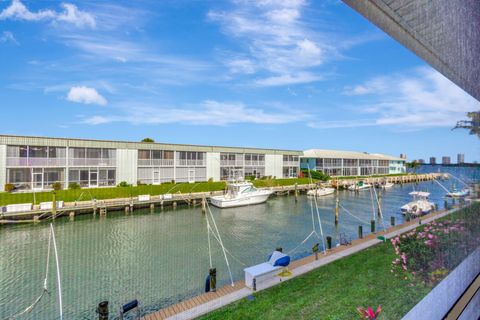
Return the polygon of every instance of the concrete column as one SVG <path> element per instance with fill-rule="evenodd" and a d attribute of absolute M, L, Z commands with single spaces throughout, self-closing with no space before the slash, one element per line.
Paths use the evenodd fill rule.
<path fill-rule="evenodd" d="M 207 152 L 206 155 L 206 164 L 207 180 L 212 177 L 214 181 L 219 181 L 220 179 L 220 153 L 214 152 Z"/>
<path fill-rule="evenodd" d="M 116 149 L 116 164 L 117 162 L 116 171 L 116 184 L 121 183 L 119 182 L 125 181 L 130 184 L 135 185 L 137 184 L 138 164 L 138 150 L 134 149 Z"/>
<path fill-rule="evenodd" d="M 7 178 L 6 175 L 7 171 L 6 166 L 6 145 L 0 145 L 0 191 L 4 191 L 4 187 L 7 182 Z"/>

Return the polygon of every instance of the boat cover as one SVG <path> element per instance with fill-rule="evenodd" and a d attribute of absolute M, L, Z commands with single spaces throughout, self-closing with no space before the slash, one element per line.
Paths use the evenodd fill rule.
<path fill-rule="evenodd" d="M 268 263 L 275 267 L 276 266 L 282 266 L 284 267 L 289 265 L 290 261 L 290 256 L 278 251 L 274 251 L 270 256 L 268 260 Z"/>

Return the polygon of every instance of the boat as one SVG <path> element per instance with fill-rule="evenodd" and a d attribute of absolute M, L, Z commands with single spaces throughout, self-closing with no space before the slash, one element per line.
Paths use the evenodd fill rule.
<path fill-rule="evenodd" d="M 462 188 L 464 189 L 457 191 L 459 190 L 454 189 L 452 192 L 448 192 L 446 195 L 447 197 L 456 198 L 465 197 L 469 195 L 470 193 L 470 189 L 466 188 Z"/>
<path fill-rule="evenodd" d="M 332 194 L 336 191 L 335 190 L 334 188 L 323 187 L 321 188 L 309 190 L 307 193 L 307 196 L 323 196 L 327 195 Z"/>
<path fill-rule="evenodd" d="M 272 190 L 264 189 L 260 190 L 260 189 L 255 188 L 251 182 L 238 182 L 236 183 L 230 183 L 228 186 L 227 193 L 221 196 L 214 196 L 210 197 L 210 203 L 215 206 L 221 208 L 229 208 L 233 207 L 253 205 L 262 203 L 266 202 L 269 197 L 273 192 Z"/>
<path fill-rule="evenodd" d="M 348 190 L 353 191 L 364 190 L 368 189 L 373 186 L 372 185 L 367 183 L 362 182 L 364 181 L 360 181 L 355 184 L 348 187 Z"/>
<path fill-rule="evenodd" d="M 435 204 L 429 201 L 428 198 L 430 194 L 429 192 L 414 191 L 409 193 L 413 197 L 413 201 L 406 204 L 401 207 L 402 214 L 409 214 L 414 216 L 418 216 L 423 214 L 427 214 L 435 209 Z"/>
<path fill-rule="evenodd" d="M 394 185 L 394 183 L 386 182 L 386 183 L 381 185 L 381 188 L 385 189 L 392 188 Z"/>

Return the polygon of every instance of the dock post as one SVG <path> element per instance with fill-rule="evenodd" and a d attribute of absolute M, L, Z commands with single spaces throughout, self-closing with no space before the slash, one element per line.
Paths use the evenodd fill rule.
<path fill-rule="evenodd" d="M 315 256 L 315 260 L 319 260 L 318 259 L 319 243 L 316 243 L 312 248 L 312 252 L 313 252 Z"/>
<path fill-rule="evenodd" d="M 295 183 L 294 196 L 295 194 L 295 202 L 298 202 L 298 183 Z"/>
<path fill-rule="evenodd" d="M 205 214 L 206 212 L 206 198 L 205 197 L 203 198 L 202 199 L 201 203 L 202 207 L 202 213 Z"/>
<path fill-rule="evenodd" d="M 96 199 L 93 199 L 93 214 L 95 217 L 97 209 L 97 204 Z"/>
<path fill-rule="evenodd" d="M 444 200 L 444 209 L 447 210 L 449 209 L 448 202 L 447 200 Z"/>
<path fill-rule="evenodd" d="M 175 201 L 172 203 L 173 209 L 176 209 L 177 207 L 177 202 Z"/>
<path fill-rule="evenodd" d="M 378 217 L 381 217 L 382 215 L 381 207 L 382 201 L 382 197 L 380 191 L 378 194 Z"/>
<path fill-rule="evenodd" d="M 215 292 L 216 290 L 216 268 L 211 268 L 209 269 L 210 281 L 210 290 L 211 292 Z"/>
<path fill-rule="evenodd" d="M 363 226 L 361 225 L 359 225 L 358 230 L 358 238 L 361 239 L 363 238 Z"/>
<path fill-rule="evenodd" d="M 195 206 L 196 204 L 196 199 L 192 199 L 192 205 Z"/>
<path fill-rule="evenodd" d="M 69 214 L 69 217 L 70 221 L 73 221 L 75 216 L 75 212 L 73 211 L 72 210 Z"/>
<path fill-rule="evenodd" d="M 330 250 L 332 247 L 332 238 L 331 236 L 327 236 L 326 238 L 327 242 L 327 250 Z"/>
<path fill-rule="evenodd" d="M 393 216 L 392 215 L 390 221 L 391 219 L 391 226 L 395 226 L 395 217 Z"/>
<path fill-rule="evenodd" d="M 130 199 L 130 212 L 132 212 L 133 214 L 134 208 L 134 202 L 132 196 Z"/>
<path fill-rule="evenodd" d="M 339 204 L 338 191 L 336 197 L 335 215 L 335 225 L 338 225 L 339 219 Z"/>
<path fill-rule="evenodd" d="M 164 208 L 164 202 L 165 201 L 161 200 L 160 205 L 162 212 Z"/>
<path fill-rule="evenodd" d="M 153 212 L 154 212 L 155 208 L 155 204 L 153 203 L 151 203 L 150 206 L 150 211 Z"/>
<path fill-rule="evenodd" d="M 40 222 L 39 216 L 38 215 L 34 215 L 33 218 L 34 223 L 36 223 Z"/>
<path fill-rule="evenodd" d="M 56 217 L 57 212 L 56 199 L 56 192 L 54 191 L 52 191 L 52 216 L 54 220 Z"/>
<path fill-rule="evenodd" d="M 371 220 L 371 233 L 375 233 L 375 220 Z"/>
<path fill-rule="evenodd" d="M 109 316 L 109 314 L 108 301 L 103 301 L 99 303 L 96 311 L 99 316 L 98 320 L 108 320 Z"/>
<path fill-rule="evenodd" d="M 129 215 L 128 214 L 130 210 L 129 207 L 129 206 L 125 206 L 125 214 Z"/>

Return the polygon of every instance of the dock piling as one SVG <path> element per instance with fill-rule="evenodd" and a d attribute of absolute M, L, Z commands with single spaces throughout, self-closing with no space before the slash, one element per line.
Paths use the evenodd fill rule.
<path fill-rule="evenodd" d="M 361 239 L 363 238 L 363 227 L 364 226 L 360 225 L 358 227 L 358 238 Z"/>
<path fill-rule="evenodd" d="M 371 233 L 375 233 L 375 220 L 371 220 Z"/>
<path fill-rule="evenodd" d="M 390 220 L 391 220 L 391 226 L 395 226 L 395 218 L 393 215 Z"/>
<path fill-rule="evenodd" d="M 331 236 L 327 236 L 326 238 L 327 242 L 327 250 L 330 250 L 332 247 L 332 238 Z"/>
<path fill-rule="evenodd" d="M 294 196 L 295 194 L 295 202 L 298 202 L 298 183 L 295 183 Z"/>
<path fill-rule="evenodd" d="M 202 199 L 201 203 L 202 207 L 202 213 L 205 214 L 206 212 L 206 198 L 205 197 L 203 198 Z"/>
<path fill-rule="evenodd" d="M 335 215 L 335 225 L 338 225 L 339 219 L 339 204 L 338 191 L 336 197 Z"/>
<path fill-rule="evenodd" d="M 73 211 L 72 210 L 69 214 L 69 217 L 70 221 L 73 221 L 75 216 L 75 212 Z"/>

